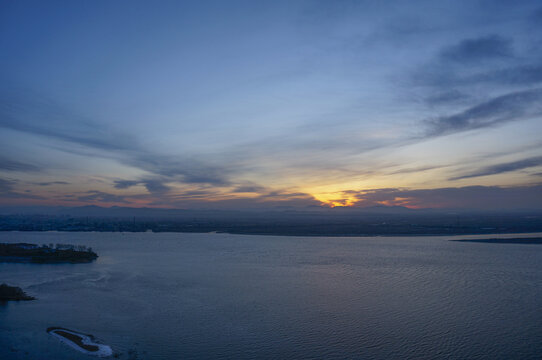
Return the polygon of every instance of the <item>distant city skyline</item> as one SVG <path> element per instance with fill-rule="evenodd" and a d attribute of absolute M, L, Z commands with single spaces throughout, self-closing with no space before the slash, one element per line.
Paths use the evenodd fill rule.
<path fill-rule="evenodd" d="M 285 206 L 300 208 L 319 206 L 403 206 L 413 208 L 542 209 L 542 3 L 538 1 L 259 1 L 3 1 L 0 8 L 0 206 L 103 206 L 240 209 Z"/>

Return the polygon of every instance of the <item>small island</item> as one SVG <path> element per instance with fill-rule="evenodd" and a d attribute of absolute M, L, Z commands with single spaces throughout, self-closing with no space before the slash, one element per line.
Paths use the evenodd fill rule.
<path fill-rule="evenodd" d="M 111 347 L 107 345 L 97 343 L 92 335 L 82 334 L 75 331 L 59 327 L 50 327 L 46 331 L 62 342 L 79 351 L 88 355 L 103 357 L 111 356 L 113 353 Z"/>
<path fill-rule="evenodd" d="M 12 300 L 18 301 L 21 300 L 35 300 L 35 298 L 26 294 L 21 288 L 13 286 L 10 286 L 4 283 L 5 284 L 0 284 L 0 302 Z"/>
<path fill-rule="evenodd" d="M 42 263 L 87 263 L 97 259 L 98 255 L 90 248 L 83 246 L 78 246 L 62 244 L 39 245 L 26 243 L 0 243 L 0 262 L 19 262 Z"/>

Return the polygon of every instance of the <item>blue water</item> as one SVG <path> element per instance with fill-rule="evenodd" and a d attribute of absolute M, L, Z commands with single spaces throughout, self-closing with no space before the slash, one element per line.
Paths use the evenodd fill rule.
<path fill-rule="evenodd" d="M 249 236 L 221 234 L 89 233 L 0 233 L 0 242 L 66 243 L 90 245 L 101 257 L 91 264 L 0 264 L 0 281 L 19 286 L 39 300 L 28 302 L 10 302 L 0 306 L 0 359 L 90 359 L 45 333 L 49 326 L 58 326 L 93 335 L 113 348 L 120 359 L 536 359 L 542 358 L 542 245 L 518 245 L 450 242 L 453 237 L 404 237 L 332 238 Z"/>

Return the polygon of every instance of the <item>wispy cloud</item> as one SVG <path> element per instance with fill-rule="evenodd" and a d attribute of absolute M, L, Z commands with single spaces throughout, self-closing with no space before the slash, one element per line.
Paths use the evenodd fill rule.
<path fill-rule="evenodd" d="M 78 195 L 72 200 L 80 202 L 101 203 L 120 203 L 129 204 L 130 202 L 126 196 L 113 194 L 96 190 L 90 190 L 85 192 L 81 195 Z"/>
<path fill-rule="evenodd" d="M 93 148 L 107 151 L 134 150 L 137 142 L 129 136 L 116 133 L 90 120 L 75 114 L 54 102 L 31 91 L 5 90 L 0 93 L 0 127 L 51 138 Z"/>
<path fill-rule="evenodd" d="M 504 163 L 491 166 L 485 167 L 476 171 L 463 175 L 451 178 L 450 180 L 457 180 L 484 176 L 493 175 L 515 171 L 538 166 L 542 166 L 542 156 L 538 156 L 511 162 Z"/>
<path fill-rule="evenodd" d="M 542 66 L 538 64 L 527 64 L 525 65 L 521 65 L 484 72 L 462 78 L 460 82 L 465 84 L 472 83 L 483 83 L 513 85 L 530 85 L 537 84 L 542 82 Z"/>
<path fill-rule="evenodd" d="M 470 96 L 456 89 L 451 89 L 453 90 L 448 90 L 431 95 L 424 100 L 431 105 L 437 105 L 453 103 L 461 102 L 470 98 Z"/>
<path fill-rule="evenodd" d="M 25 172 L 37 172 L 41 170 L 43 170 L 39 167 L 31 164 L 29 164 L 14 160 L 5 158 L 0 156 L 0 171 L 4 171 Z"/>
<path fill-rule="evenodd" d="M 15 183 L 13 180 L 9 180 L 0 178 L 0 193 L 4 193 L 11 192 L 13 189 Z"/>
<path fill-rule="evenodd" d="M 266 209 L 270 210 L 277 209 L 303 209 L 317 207 L 321 207 L 322 203 L 309 194 L 296 192 L 280 191 L 276 191 L 249 198 L 230 198 L 214 200 L 209 200 L 209 194 L 194 192 L 188 193 L 177 199 L 173 206 L 183 208 L 196 208 L 219 209 Z"/>
<path fill-rule="evenodd" d="M 537 25 L 541 25 L 542 27 L 542 7 L 537 9 L 531 14 L 530 19 L 531 21 Z"/>
<path fill-rule="evenodd" d="M 542 88 L 522 91 L 514 92 L 499 96 L 471 107 L 457 114 L 441 117 L 427 121 L 428 129 L 427 135 L 432 137 L 494 126 L 503 123 L 513 121 L 522 120 L 527 117 L 542 114 Z"/>
<path fill-rule="evenodd" d="M 40 186 L 60 185 L 67 185 L 71 183 L 64 181 L 52 181 L 50 182 L 45 182 L 33 183 Z"/>
<path fill-rule="evenodd" d="M 21 192 L 16 189 L 16 186 L 18 182 L 17 180 L 0 178 L 0 200 L 10 200 L 31 199 L 38 200 L 44 198 L 38 195 L 33 194 L 29 191 L 25 191 Z"/>
<path fill-rule="evenodd" d="M 392 175 L 400 174 L 417 173 L 433 170 L 438 169 L 449 166 L 450 165 L 435 165 L 433 166 L 427 166 L 411 168 L 405 168 L 390 172 L 389 174 Z"/>
<path fill-rule="evenodd" d="M 23 95 L 17 92 L 8 93 L 4 92 L 0 94 L 0 127 L 35 135 L 47 137 L 52 139 L 93 149 L 99 151 L 95 156 L 110 157 L 126 165 L 138 168 L 159 176 L 170 177 L 172 181 L 191 183 L 205 183 L 217 185 L 223 185 L 229 183 L 228 176 L 232 171 L 231 166 L 212 165 L 194 156 L 173 156 L 156 153 L 146 148 L 135 138 L 125 133 L 120 133 L 91 120 L 78 116 L 49 100 L 45 100 L 30 93 Z M 34 170 L 31 166 L 16 162 L 5 160 L 4 166 L 11 169 L 23 169 L 27 171 Z M 143 181 L 149 189 L 165 191 L 164 185 L 159 186 L 156 180 L 147 182 Z"/>
<path fill-rule="evenodd" d="M 440 100 L 457 100 L 456 96 L 471 97 L 480 91 L 480 87 L 497 87 L 509 90 L 511 86 L 527 86 L 542 83 L 542 69 L 540 62 L 542 51 L 535 37 L 531 38 L 530 46 L 526 47 L 515 39 L 494 34 L 460 40 L 458 43 L 448 45 L 441 48 L 437 55 L 430 59 L 422 66 L 412 73 L 413 82 L 417 86 L 427 87 L 429 91 L 427 98 L 429 104 L 438 104 Z M 433 95 L 436 89 L 438 95 Z"/>
<path fill-rule="evenodd" d="M 513 56 L 512 41 L 501 36 L 495 34 L 491 35 L 463 40 L 457 44 L 445 48 L 441 51 L 440 56 L 444 61 L 450 61 L 460 63 L 465 63 L 470 64 L 488 60 L 507 58 Z"/>
<path fill-rule="evenodd" d="M 10 9 L 5 26 L 14 37 L 6 43 L 6 59 L 0 91 L 0 127 L 4 152 L 0 159 L 1 176 L 20 178 L 6 192 L 13 196 L 29 191 L 53 197 L 62 194 L 74 201 L 129 203 L 133 201 L 160 206 L 190 206 L 215 202 L 222 204 L 319 204 L 307 191 L 324 192 L 360 184 L 385 184 L 441 187 L 450 181 L 521 170 L 536 162 L 541 148 L 528 150 L 533 158 L 489 167 L 501 154 L 522 144 L 534 144 L 540 126 L 534 117 L 542 115 L 541 6 L 530 1 L 520 5 L 444 2 L 424 1 L 413 4 L 399 1 L 390 3 L 353 1 L 301 3 L 293 6 L 271 5 L 251 8 L 231 6 L 218 12 L 204 12 L 197 23 L 180 21 L 168 7 L 154 6 L 151 18 L 141 14 L 151 30 L 148 37 L 135 39 L 121 16 L 110 16 L 91 23 L 64 24 L 63 28 L 45 27 L 28 19 L 26 6 Z M 488 161 L 476 165 L 477 138 L 483 138 Z M 467 156 L 471 156 L 461 172 L 444 174 L 442 163 L 453 169 Z M 508 127 L 519 135 L 504 146 L 498 143 Z M 470 132 L 460 151 L 447 151 L 464 132 Z M 391 202 L 400 203 L 407 194 L 398 189 L 390 190 Z M 84 44 L 71 35 L 72 28 L 90 36 Z M 111 37 L 102 37 L 97 26 L 114 29 Z M 65 11 L 54 11 L 43 19 L 46 23 Z M 12 90 L 21 84 L 42 92 Z M 184 49 L 166 46 L 179 40 L 182 36 Z M 51 37 L 58 40 L 53 47 L 43 47 Z M 159 54 L 155 61 L 140 54 Z M 111 61 L 101 67 L 104 52 Z M 384 190 L 365 196 L 385 196 Z M 87 11 L 77 5 L 69 11 Z M 123 13 L 113 5 L 111 13 Z"/>
<path fill-rule="evenodd" d="M 262 186 L 256 185 L 242 185 L 234 188 L 233 191 L 235 193 L 261 193 L 267 190 L 266 189 L 266 188 Z"/>

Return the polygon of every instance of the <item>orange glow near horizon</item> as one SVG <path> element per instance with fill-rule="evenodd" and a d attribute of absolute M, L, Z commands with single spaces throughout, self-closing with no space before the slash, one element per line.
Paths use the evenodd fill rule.
<path fill-rule="evenodd" d="M 110 189 L 104 186 L 92 191 L 75 191 L 71 193 L 64 194 L 60 192 L 42 189 L 31 193 L 36 197 L 28 198 L 16 198 L 4 201 L 3 205 L 11 206 L 20 205 L 57 206 L 78 206 L 93 205 L 107 207 L 113 206 L 139 208 L 145 207 L 154 208 L 181 208 L 202 205 L 209 207 L 216 205 L 224 207 L 224 201 L 231 201 L 228 206 L 242 206 L 246 200 L 252 200 L 260 206 L 274 206 L 278 203 L 291 200 L 295 201 L 300 200 L 300 206 L 307 204 L 314 205 L 317 201 L 319 206 L 331 208 L 365 207 L 378 206 L 400 206 L 415 209 L 431 207 L 443 207 L 443 204 L 426 204 L 415 198 L 407 196 L 408 192 L 403 196 L 393 196 L 402 195 L 400 191 L 393 192 L 379 192 L 380 187 L 369 184 L 363 184 L 351 182 L 344 184 L 328 184 L 315 187 L 291 188 L 282 193 L 278 190 L 271 195 L 264 192 L 260 193 L 256 192 L 238 193 L 231 189 L 220 188 L 215 191 L 196 196 L 184 195 L 189 189 L 170 184 L 171 191 L 161 198 L 145 189 L 141 193 L 132 189 L 127 190 Z M 195 187 L 194 192 L 199 188 Z"/>
<path fill-rule="evenodd" d="M 338 191 L 338 193 L 329 193 L 315 194 L 311 194 L 315 199 L 319 201 L 324 205 L 332 208 L 337 207 L 348 207 L 353 206 L 361 200 L 352 195 L 346 195 Z"/>
<path fill-rule="evenodd" d="M 390 200 L 370 201 L 363 199 L 363 192 L 361 192 L 361 197 L 355 194 L 351 194 L 347 192 L 338 191 L 336 192 L 332 192 L 316 194 L 312 194 L 313 197 L 322 203 L 322 205 L 332 208 L 336 207 L 371 206 L 377 205 L 388 206 L 400 206 L 413 209 L 419 209 L 425 207 L 414 203 L 412 198 L 406 197 L 396 197 Z M 366 205 L 362 203 L 367 202 Z"/>

